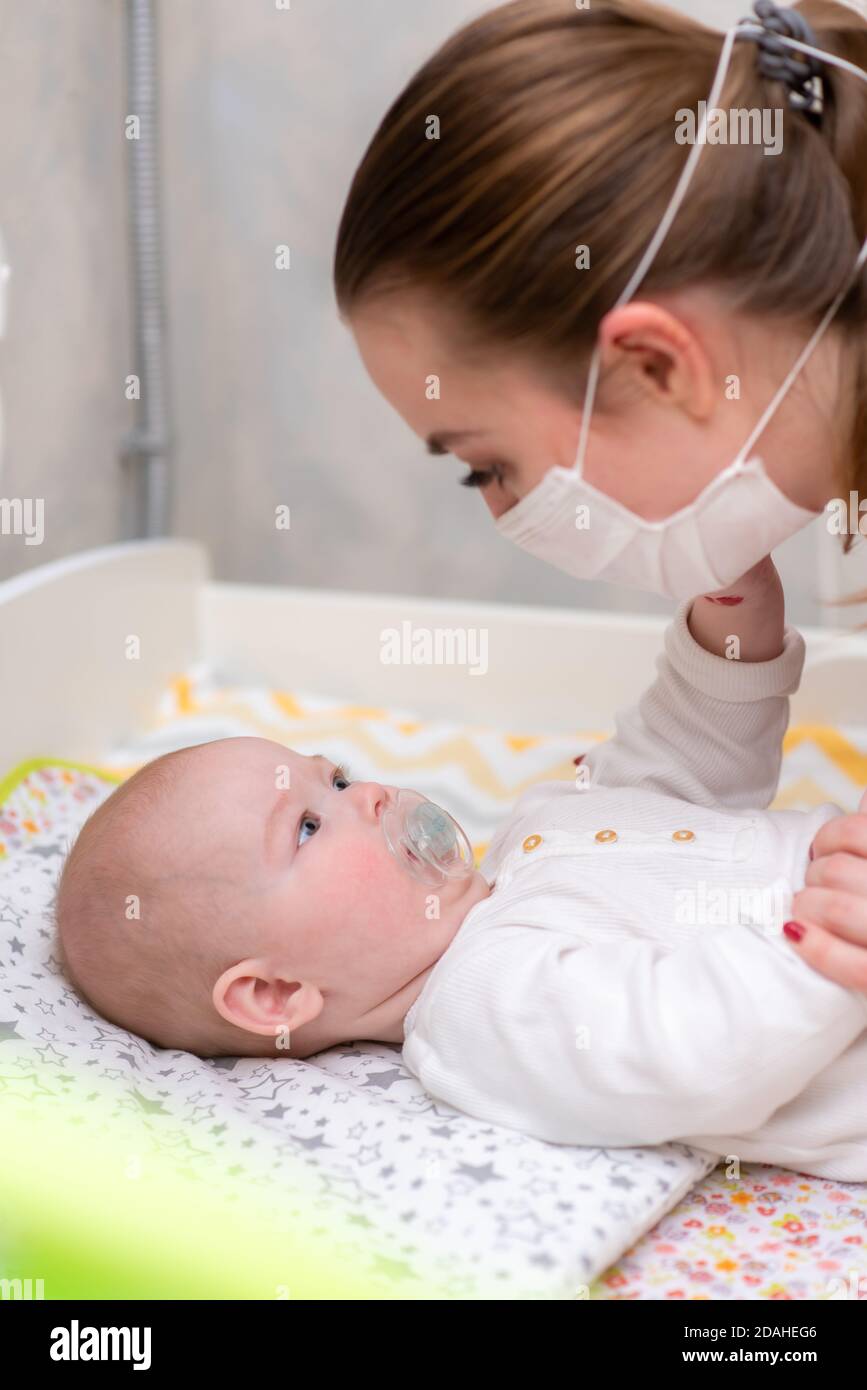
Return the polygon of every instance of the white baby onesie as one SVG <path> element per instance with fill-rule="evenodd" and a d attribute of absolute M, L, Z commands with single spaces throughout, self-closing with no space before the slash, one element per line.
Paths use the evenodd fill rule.
<path fill-rule="evenodd" d="M 829 803 L 807 813 L 764 810 L 776 791 L 790 695 L 798 685 L 805 655 L 801 634 L 787 628 L 783 653 L 774 661 L 752 664 L 712 656 L 690 637 L 684 603 L 668 629 L 656 679 L 637 706 L 616 718 L 616 734 L 585 756 L 574 782 L 547 782 L 526 791 L 492 841 L 481 868 L 493 892 L 469 912 L 406 1016 L 403 1058 L 431 1094 L 475 1116 L 559 1143 L 621 1147 L 679 1141 L 746 1161 L 764 1161 L 843 1181 L 867 1181 L 867 996 L 831 983 L 802 962 L 780 931 L 807 869 L 809 846 L 820 825 L 841 811 Z"/>

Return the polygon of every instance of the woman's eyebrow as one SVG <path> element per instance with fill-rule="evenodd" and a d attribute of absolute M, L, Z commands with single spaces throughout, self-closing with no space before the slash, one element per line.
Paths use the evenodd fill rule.
<path fill-rule="evenodd" d="M 464 439 L 484 433 L 484 431 L 475 430 L 447 431 L 435 432 L 428 436 L 426 441 L 427 451 L 433 455 L 441 455 L 449 453 L 452 445 Z"/>

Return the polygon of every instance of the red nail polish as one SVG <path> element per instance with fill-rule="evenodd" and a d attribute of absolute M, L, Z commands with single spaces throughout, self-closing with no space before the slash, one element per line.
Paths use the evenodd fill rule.
<path fill-rule="evenodd" d="M 783 929 L 784 934 L 791 940 L 798 942 L 802 939 L 805 934 L 805 928 L 798 923 L 793 921 L 789 921 L 784 924 Z"/>

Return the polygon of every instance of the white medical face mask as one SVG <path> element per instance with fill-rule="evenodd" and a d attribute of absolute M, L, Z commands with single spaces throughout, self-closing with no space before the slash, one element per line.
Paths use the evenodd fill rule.
<path fill-rule="evenodd" d="M 799 506 L 784 495 L 768 475 L 760 458 L 749 453 L 827 328 L 867 256 L 866 240 L 847 284 L 829 308 L 735 460 L 719 474 L 683 509 L 660 521 L 647 521 L 586 481 L 583 475 L 590 420 L 599 372 L 599 348 L 593 351 L 585 397 L 577 456 L 573 468 L 553 467 L 526 496 L 496 520 L 499 533 L 530 553 L 579 579 L 601 580 L 652 591 L 679 600 L 727 587 L 776 547 L 821 514 Z M 681 204 L 702 148 L 708 114 L 717 108 L 735 39 L 748 31 L 740 25 L 728 31 L 699 132 L 662 220 L 615 308 L 629 301 L 645 276 Z M 867 73 L 844 60 L 793 40 L 783 40 L 792 48 L 810 53 L 867 81 Z"/>

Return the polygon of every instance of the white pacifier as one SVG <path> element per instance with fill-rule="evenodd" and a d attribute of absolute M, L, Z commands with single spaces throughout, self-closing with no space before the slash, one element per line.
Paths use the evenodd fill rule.
<path fill-rule="evenodd" d="M 475 869 L 471 847 L 464 831 L 448 812 L 416 792 L 401 788 L 394 801 L 382 813 L 382 828 L 389 850 L 402 866 L 417 879 L 431 886 L 441 885 L 446 881 L 469 877 Z"/>

